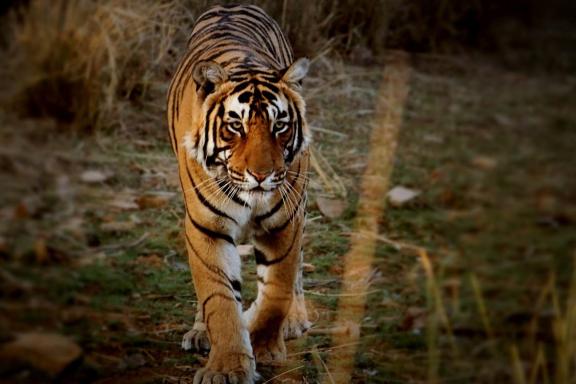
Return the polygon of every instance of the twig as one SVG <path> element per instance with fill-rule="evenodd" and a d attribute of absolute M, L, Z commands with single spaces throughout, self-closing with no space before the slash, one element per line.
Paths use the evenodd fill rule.
<path fill-rule="evenodd" d="M 342 138 L 348 138 L 348 135 L 343 133 L 316 126 L 310 126 L 311 131 L 315 131 L 333 135 Z"/>
<path fill-rule="evenodd" d="M 283 372 L 276 376 L 275 376 L 268 380 L 261 384 L 266 384 L 286 374 L 300 369 L 305 367 L 305 365 L 301 365 Z"/>
<path fill-rule="evenodd" d="M 353 297 L 369 295 L 370 294 L 382 292 L 382 290 L 362 291 L 363 292 L 353 293 L 342 293 L 338 294 L 322 293 L 308 290 L 304 290 L 304 292 L 310 294 L 318 296 L 335 297 Z"/>
<path fill-rule="evenodd" d="M 150 234 L 149 232 L 145 232 L 141 237 L 131 242 L 124 243 L 118 244 L 114 244 L 101 246 L 97 248 L 98 250 L 107 251 L 113 251 L 121 249 L 127 249 L 134 248 L 141 244 L 143 242 L 148 238 Z"/>
<path fill-rule="evenodd" d="M 333 378 L 331 373 L 327 366 L 321 357 L 319 353 L 318 349 L 316 345 L 314 345 L 311 353 L 315 360 L 318 360 L 321 364 L 325 371 L 329 379 L 331 384 L 335 384 L 334 378 Z"/>

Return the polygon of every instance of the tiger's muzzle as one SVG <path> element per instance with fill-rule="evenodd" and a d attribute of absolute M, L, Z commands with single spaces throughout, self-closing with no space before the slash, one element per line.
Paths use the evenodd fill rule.
<path fill-rule="evenodd" d="M 228 169 L 228 175 L 231 180 L 233 185 L 245 191 L 258 192 L 270 192 L 281 186 L 286 177 L 287 173 L 286 169 L 263 171 L 254 171 L 247 168 L 243 173 L 230 167 Z"/>

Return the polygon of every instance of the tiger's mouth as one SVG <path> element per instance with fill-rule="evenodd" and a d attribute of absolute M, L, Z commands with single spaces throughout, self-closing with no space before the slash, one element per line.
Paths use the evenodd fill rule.
<path fill-rule="evenodd" d="M 254 185 L 247 181 L 239 182 L 232 180 L 233 185 L 238 188 L 242 191 L 260 193 L 264 194 L 268 193 L 273 192 L 277 189 L 282 185 L 283 180 L 277 183 L 271 184 L 258 184 Z"/>
<path fill-rule="evenodd" d="M 265 176 L 259 175 L 256 178 L 255 175 L 249 171 L 240 172 L 231 168 L 227 167 L 226 171 L 228 182 L 232 187 L 241 191 L 265 194 L 275 191 L 285 182 L 286 171 L 274 171 Z"/>

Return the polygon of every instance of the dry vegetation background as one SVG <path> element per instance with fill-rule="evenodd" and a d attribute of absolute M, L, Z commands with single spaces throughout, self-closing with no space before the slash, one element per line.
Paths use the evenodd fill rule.
<path fill-rule="evenodd" d="M 413 68 L 391 185 L 416 195 L 403 203 L 391 204 L 380 221 L 380 231 L 355 362 L 353 383 L 481 382 L 486 383 L 576 383 L 576 184 L 574 149 L 576 145 L 576 36 L 573 4 L 561 1 L 515 1 L 391 0 L 284 1 L 256 0 L 283 26 L 299 55 L 311 56 L 314 65 L 305 85 L 309 121 L 314 132 L 317 166 L 312 176 L 306 251 L 307 270 L 305 283 L 315 327 L 306 338 L 290 343 L 287 365 L 261 368 L 265 382 L 319 382 L 331 378 L 324 362 L 330 358 L 345 255 L 348 250 L 383 68 L 392 50 L 409 51 Z M 182 208 L 174 161 L 167 138 L 164 105 L 169 80 L 195 18 L 210 5 L 210 1 L 60 0 L 3 1 L 1 9 L 0 175 L 0 382 L 188 383 L 204 357 L 180 351 L 180 337 L 192 324 L 195 304 L 181 231 Z M 251 255 L 245 255 L 246 303 L 254 297 L 256 278 Z"/>

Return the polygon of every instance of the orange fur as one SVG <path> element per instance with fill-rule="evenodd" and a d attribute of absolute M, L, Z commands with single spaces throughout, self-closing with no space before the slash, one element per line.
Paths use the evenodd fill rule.
<path fill-rule="evenodd" d="M 305 118 L 305 104 L 299 93 L 299 83 L 307 70 L 307 59 L 293 60 L 291 50 L 275 22 L 254 6 L 214 7 L 199 18 L 190 40 L 189 49 L 181 61 L 172 81 L 168 97 L 168 119 L 172 145 L 176 154 L 186 209 L 185 226 L 188 254 L 198 301 L 198 311 L 194 328 L 184 336 L 183 347 L 210 347 L 209 359 L 205 367 L 196 373 L 194 383 L 237 382 L 250 383 L 256 380 L 255 361 L 284 360 L 286 352 L 284 338 L 297 337 L 309 327 L 301 284 L 302 238 L 305 216 L 309 132 Z M 246 312 L 242 313 L 240 259 L 235 245 L 248 237 L 254 242 L 258 272 L 258 298 Z M 243 31 L 249 21 L 255 30 Z M 250 33 L 258 36 L 248 40 Z"/>

